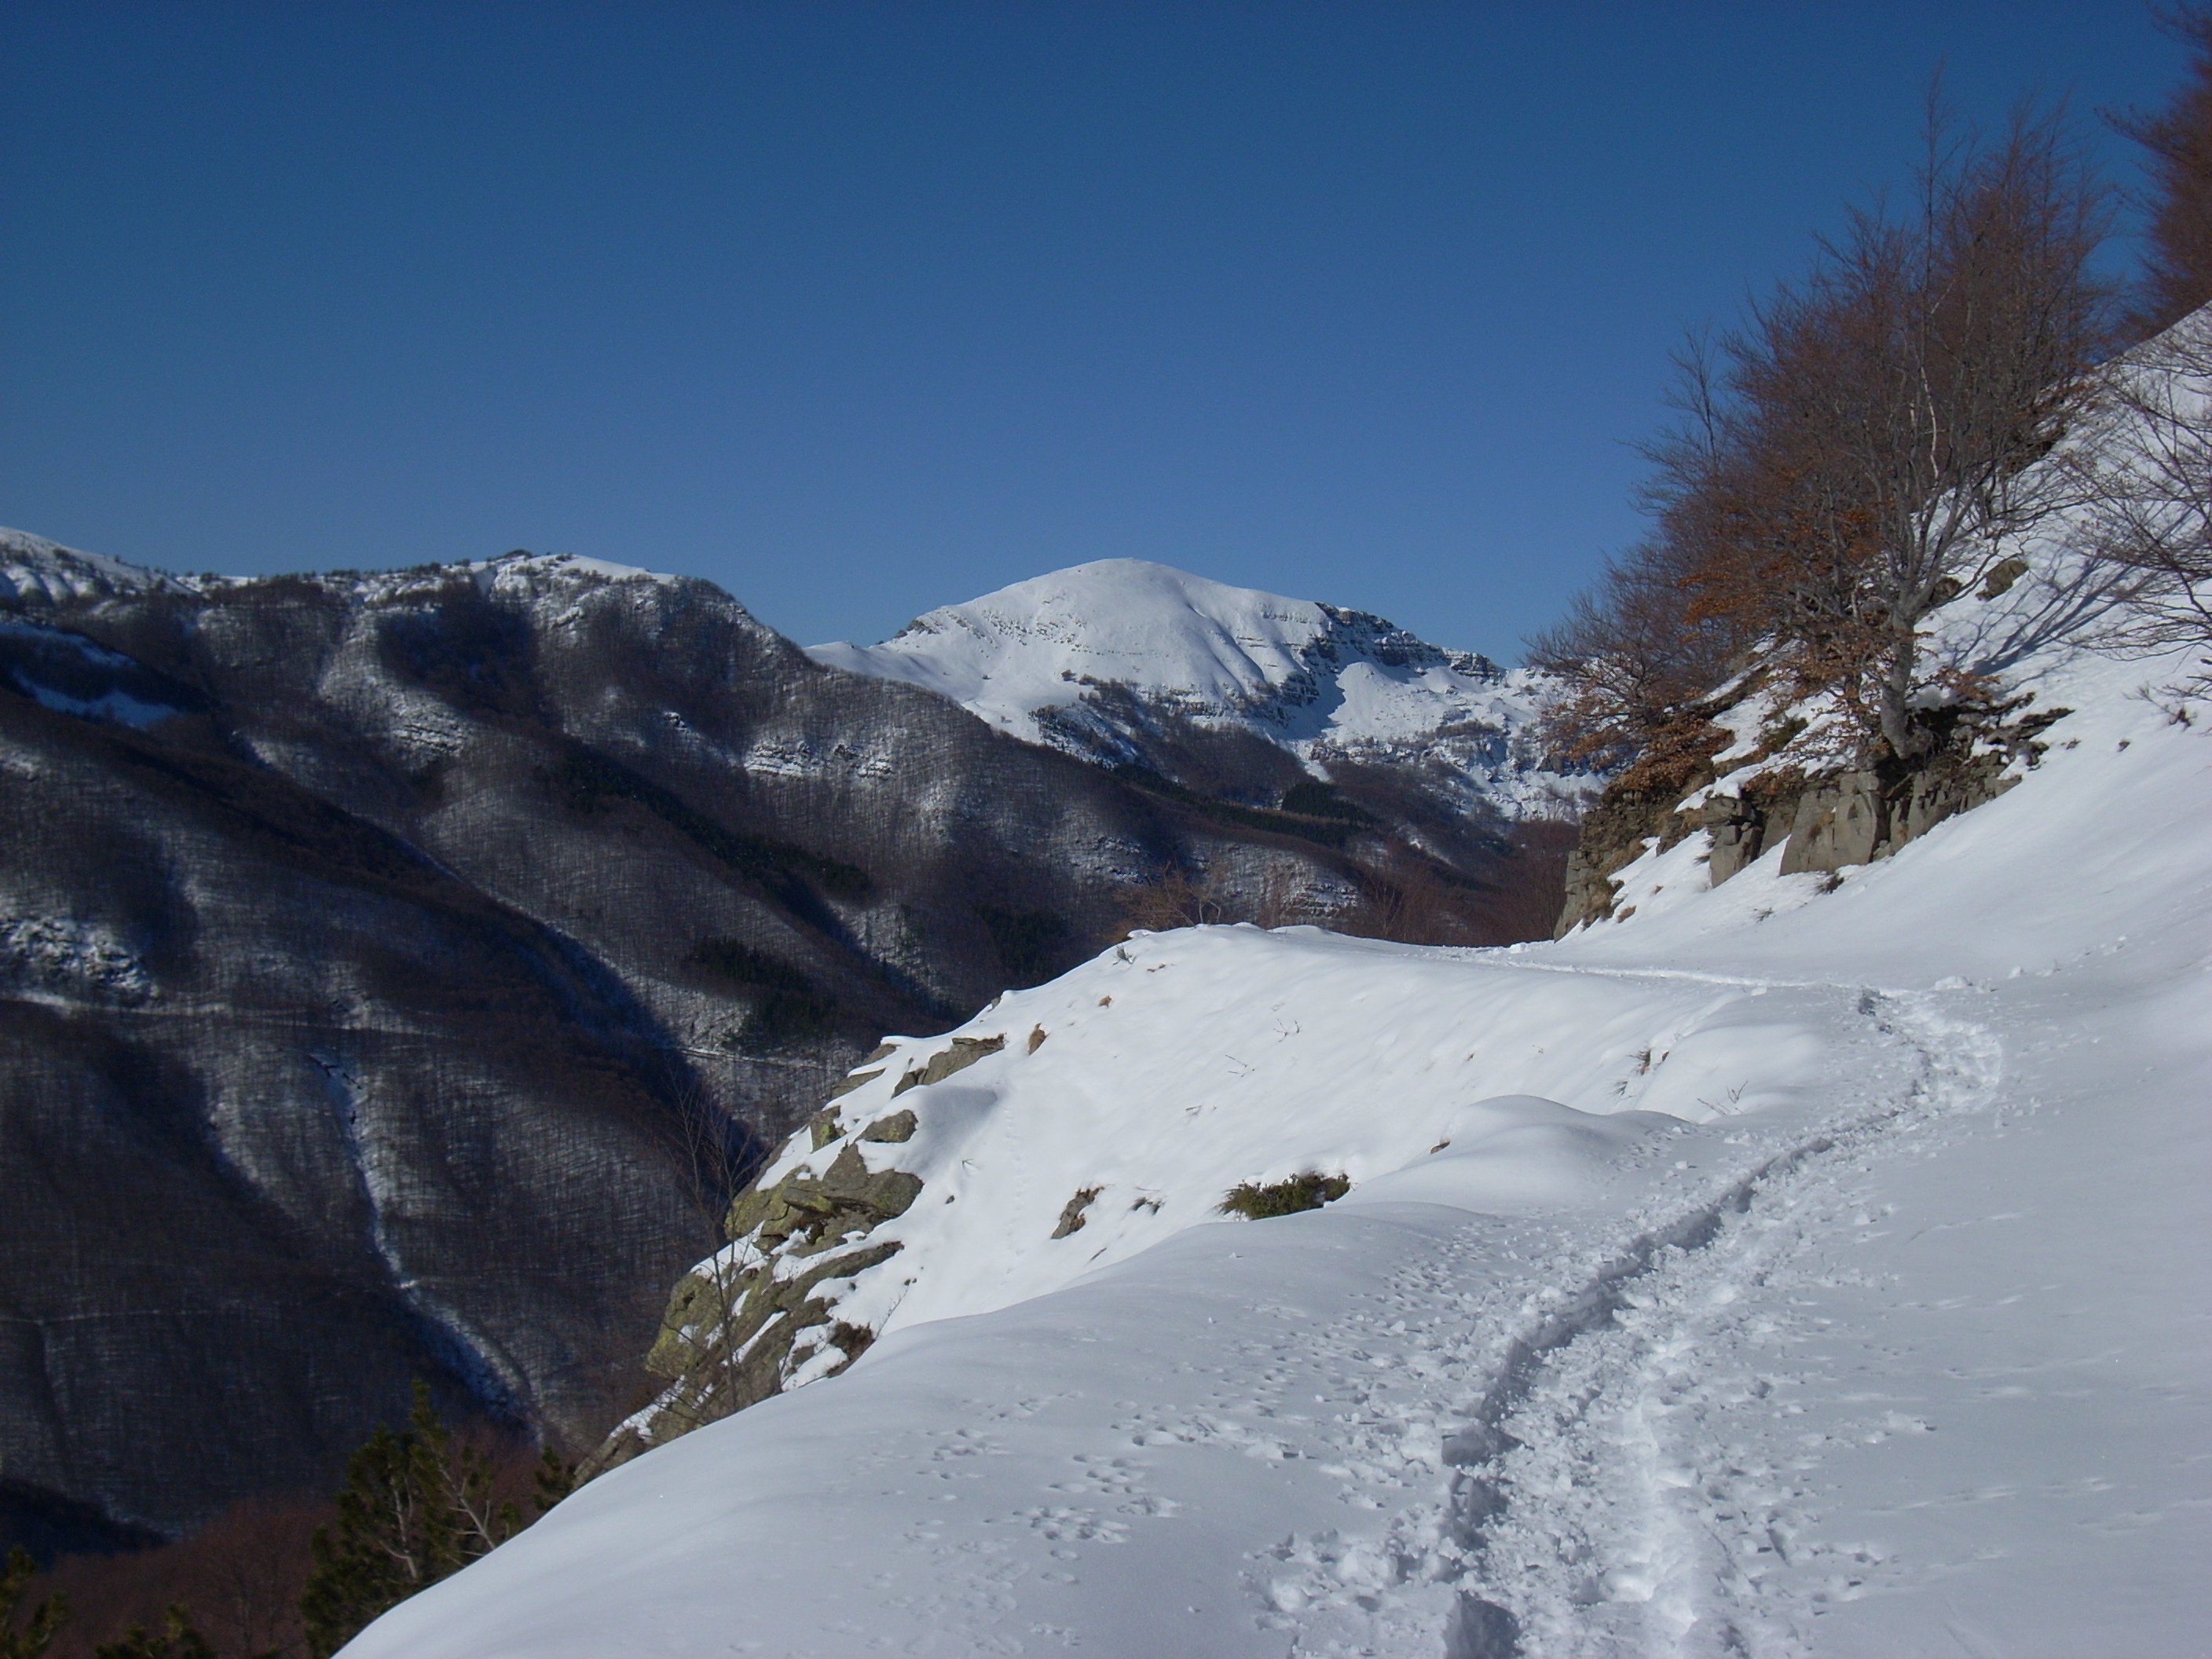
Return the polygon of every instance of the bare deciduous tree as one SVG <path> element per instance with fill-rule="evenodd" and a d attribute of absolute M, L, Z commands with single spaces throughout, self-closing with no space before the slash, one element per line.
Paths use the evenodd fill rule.
<path fill-rule="evenodd" d="M 1131 888 L 1122 899 L 1123 938 L 1133 931 L 1164 932 L 1182 927 L 1212 925 L 1243 919 L 1224 898 L 1216 882 L 1205 874 L 1195 877 L 1181 867 L 1169 867 L 1151 880 Z"/>
<path fill-rule="evenodd" d="M 677 1388 L 655 1390 L 686 1431 L 732 1413 L 741 1397 L 745 1352 L 732 1336 L 758 1261 L 757 1251 L 730 1240 L 726 1222 L 732 1200 L 742 1188 L 757 1155 L 739 1127 L 698 1088 L 683 1095 L 675 1147 L 684 1179 L 683 1195 L 702 1231 L 718 1242 L 714 1252 L 695 1264 L 678 1285 L 649 1366 Z"/>
<path fill-rule="evenodd" d="M 2089 268 L 2105 230 L 2105 198 L 2053 117 L 2021 113 L 1995 145 L 1950 141 L 1935 114 L 1911 217 L 1857 212 L 1803 283 L 1784 289 L 1730 345 L 1729 433 L 1722 469 L 1720 545 L 1698 577 L 1708 604 L 1770 617 L 1806 688 L 1832 690 L 1857 714 L 1869 756 L 1916 761 L 1934 742 L 1915 710 L 1926 694 L 1918 631 L 1932 611 L 1982 578 L 2017 538 L 2078 499 L 2069 469 L 2037 465 L 2092 404 L 2092 369 L 2106 343 L 2110 289 Z"/>
<path fill-rule="evenodd" d="M 1546 710 L 1540 730 L 1547 748 L 1570 762 L 1613 769 L 1647 751 L 1688 702 L 1706 693 L 1724 677 L 1730 657 L 1745 643 L 1733 617 L 1692 612 L 1691 562 L 1682 556 L 1683 542 L 1662 534 L 1607 565 L 1594 585 L 1572 597 L 1564 619 L 1528 641 L 1530 663 L 1559 676 L 1568 688 L 1565 696 Z"/>
<path fill-rule="evenodd" d="M 1561 639 L 1539 642 L 1538 660 L 1568 660 L 1576 694 L 1620 731 L 1656 732 L 1686 695 L 1667 684 L 1713 650 L 1757 639 L 1800 694 L 1830 693 L 1854 714 L 1865 762 L 1917 764 L 1937 742 L 1923 707 L 1954 694 L 1931 682 L 1920 638 L 1927 617 L 2006 556 L 2013 542 L 2081 497 L 2073 470 L 2039 465 L 2095 402 L 2094 368 L 2107 346 L 2112 290 L 2091 268 L 2106 227 L 2106 197 L 2057 114 L 2021 110 L 1993 143 L 1956 135 L 1931 98 L 1926 149 L 1907 210 L 1857 210 L 1839 237 L 1822 242 L 1808 276 L 1783 286 L 1712 351 L 1692 345 L 1674 401 L 1684 418 L 1649 451 L 1658 469 L 1648 498 L 1659 532 L 1587 597 Z M 1693 642 L 1670 658 L 1640 643 L 1667 628 L 1670 608 Z"/>
<path fill-rule="evenodd" d="M 2154 112 L 2109 116 L 2112 126 L 2145 148 L 2152 185 L 2144 205 L 2148 209 L 2145 268 L 2129 324 L 2135 337 L 2151 337 L 2212 300 L 2212 12 L 2191 9 L 2167 13 L 2162 20 L 2169 31 L 2193 49 L 2185 82 L 2162 109 Z"/>
<path fill-rule="evenodd" d="M 2079 542 L 2088 555 L 2126 574 L 2132 622 L 2121 631 L 2123 642 L 2148 650 L 2212 647 L 2212 312 L 2186 318 L 2115 366 L 2111 380 L 2115 416 L 2112 437 L 2083 457 L 2094 505 L 2082 517 Z M 2212 657 L 2200 660 L 2191 690 L 2212 692 Z"/>

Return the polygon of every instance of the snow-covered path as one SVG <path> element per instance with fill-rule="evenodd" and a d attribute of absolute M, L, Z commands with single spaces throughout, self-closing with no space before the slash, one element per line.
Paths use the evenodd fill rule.
<path fill-rule="evenodd" d="M 2212 1334 L 2203 1269 L 2212 1160 L 2212 744 L 2140 701 L 2084 687 L 2026 784 L 1830 891 L 1767 868 L 1554 947 L 1457 954 L 1231 928 L 1154 936 L 1000 1006 L 970 1029 L 1049 1034 L 904 1097 L 924 1132 L 884 1153 L 928 1178 L 885 1294 L 892 1328 L 848 1375 L 783 1395 L 611 1472 L 489 1559 L 387 1615 L 349 1655 L 532 1656 L 927 1654 L 1627 1656 L 2182 1656 L 2212 1653 Z M 1194 1223 L 1203 1194 L 1303 1164 L 1348 1170 L 1358 1184 L 1327 1210 L 1261 1223 Z M 1103 1189 L 1086 1231 L 1046 1237 L 1071 1188 Z"/>
<path fill-rule="evenodd" d="M 1866 1589 L 1873 1559 L 1863 1547 L 1799 1536 L 1804 1481 L 1834 1433 L 1805 1427 L 1803 1346 L 1827 1322 L 1814 1295 L 1866 1276 L 1816 1248 L 1835 1239 L 1854 1243 L 1883 1206 L 1869 1196 L 1869 1180 L 1891 1160 L 1949 1145 L 1954 1115 L 1985 1106 L 1999 1080 L 1998 1045 L 1986 1030 L 1910 1000 L 1863 991 L 1855 1000 L 1870 1038 L 1855 1060 L 1851 1097 L 1779 1136 L 1732 1134 L 1696 1150 L 1712 1174 L 1561 1301 L 1516 1330 L 1481 1406 L 1455 1441 L 1453 1514 L 1472 1548 L 1450 1651 L 1790 1652 L 1828 1603 Z M 1926 1420 L 1890 1410 L 1850 1425 L 1850 1437 L 1867 1445 L 1929 1430 Z"/>

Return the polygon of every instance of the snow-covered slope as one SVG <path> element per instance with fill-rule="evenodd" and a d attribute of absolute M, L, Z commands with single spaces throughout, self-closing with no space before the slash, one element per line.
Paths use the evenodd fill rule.
<path fill-rule="evenodd" d="M 1695 836 L 1633 873 L 1648 902 L 1558 944 L 1455 952 L 1237 927 L 1146 935 L 937 1039 L 903 1041 L 772 1174 L 905 1171 L 918 1184 L 902 1214 L 799 1261 L 757 1232 L 743 1265 L 780 1274 L 855 1259 L 816 1286 L 818 1316 L 884 1333 L 848 1373 L 781 1395 L 613 1470 L 488 1560 L 395 1610 L 348 1650 L 360 1659 L 705 1654 L 1449 1655 L 2056 1656 L 2212 1652 L 2212 1324 L 2201 1313 L 2212 1135 L 2212 741 L 2149 694 L 2176 666 L 2094 655 L 2057 640 L 2014 667 L 2063 718 L 2018 787 L 1843 879 L 1779 874 L 1780 849 L 1708 891 Z M 1250 1224 L 1214 1215 L 1228 1186 L 1313 1169 L 1351 1176 L 1352 1194 L 1322 1212 Z M 981 1041 L 965 1068 L 899 1090 L 957 1036 Z"/>
<path fill-rule="evenodd" d="M 927 614 L 878 647 L 836 643 L 809 649 L 824 665 L 927 686 L 1019 737 L 1110 763 L 1149 763 L 1153 729 L 1164 716 L 1259 733 L 1322 774 L 1332 760 L 1437 763 L 1449 768 L 1468 800 L 1484 799 L 1511 816 L 1559 816 L 1595 786 L 1592 779 L 1547 771 L 1528 730 L 1544 685 L 1530 670 L 1506 672 L 1477 654 L 1443 650 L 1371 614 L 1228 586 L 1146 560 L 1111 559 L 1075 566 Z"/>
<path fill-rule="evenodd" d="M 177 586 L 175 580 L 160 572 L 105 556 L 73 550 L 30 532 L 0 527 L 0 600 L 19 599 L 58 603 L 70 599 Z"/>

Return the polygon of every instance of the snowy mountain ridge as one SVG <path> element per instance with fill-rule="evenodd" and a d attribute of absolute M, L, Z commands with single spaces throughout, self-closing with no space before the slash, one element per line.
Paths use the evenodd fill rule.
<path fill-rule="evenodd" d="M 0 599 L 54 605 L 71 600 L 157 591 L 198 592 L 259 579 L 177 574 L 107 556 L 72 549 L 27 532 L 0 526 Z M 643 580 L 665 585 L 681 579 L 638 568 L 574 555 L 516 552 L 489 559 L 386 571 L 328 573 L 327 581 L 349 578 L 352 590 L 362 599 L 386 599 L 412 589 L 434 586 L 459 571 L 473 574 L 483 592 L 493 592 L 500 583 L 562 575 L 595 578 L 610 583 Z"/>
<path fill-rule="evenodd" d="M 930 692 L 819 666 L 713 584 L 553 556 L 252 579 L 165 576 L 14 536 L 0 606 L 0 1133 L 1 1299 L 44 1340 L 0 1350 L 0 1551 L 49 1512 L 87 1515 L 82 1547 L 106 1547 L 119 1526 L 184 1534 L 246 1492 L 315 1486 L 426 1376 L 456 1415 L 485 1407 L 585 1448 L 639 1403 L 637 1358 L 653 1342 L 672 1283 L 723 1240 L 691 1161 L 696 1124 L 749 1167 L 780 1146 L 885 1030 L 942 1030 L 1013 984 L 1047 981 L 1124 932 L 1132 890 L 1168 870 L 1204 872 L 1212 892 L 1358 901 L 1358 866 L 1317 819 L 1211 811 L 1000 732 Z M 267 1403 L 313 1395 L 307 1415 Z"/>
<path fill-rule="evenodd" d="M 1163 726 L 1258 734 L 1324 780 L 1330 766 L 1371 764 L 1425 780 L 1450 811 L 1491 810 L 1506 819 L 1572 817 L 1602 781 L 1553 769 L 1534 740 L 1534 723 L 1549 686 L 1539 672 L 1503 669 L 1478 654 L 1443 650 L 1371 614 L 1237 588 L 1145 561 L 1120 559 L 1074 567 L 929 613 L 876 647 L 839 643 L 807 648 L 825 666 L 922 686 L 1015 736 L 1102 763 L 1159 770 Z M 0 597 L 50 605 L 148 592 L 207 592 L 245 579 L 180 575 L 65 547 L 27 532 L 0 528 Z M 577 555 L 516 552 L 489 559 L 407 569 L 325 573 L 319 582 L 347 585 L 360 602 L 387 602 L 468 573 L 485 595 L 532 596 L 578 579 L 668 585 L 684 579 Z"/>
<path fill-rule="evenodd" d="M 809 655 L 829 666 L 924 685 L 1017 736 L 1109 764 L 1149 764 L 1155 726 L 1164 720 L 1254 732 L 1294 756 L 1316 777 L 1334 763 L 1418 761 L 1450 775 L 1465 802 L 1488 801 L 1510 817 L 1569 817 L 1595 781 L 1547 769 L 1530 729 L 1547 682 L 1533 670 L 1505 671 L 1480 654 L 1442 649 L 1372 614 L 1223 584 L 1147 560 L 1108 559 L 1066 568 L 925 614 L 879 646 L 841 642 L 810 647 Z"/>
<path fill-rule="evenodd" d="M 158 571 L 102 555 L 82 552 L 24 531 L 0 527 L 0 600 L 18 599 L 56 604 L 71 599 L 179 586 L 175 579 Z"/>

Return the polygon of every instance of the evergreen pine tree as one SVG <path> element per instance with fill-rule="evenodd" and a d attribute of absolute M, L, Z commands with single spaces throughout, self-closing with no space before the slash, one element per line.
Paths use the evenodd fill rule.
<path fill-rule="evenodd" d="M 132 1624 L 122 1643 L 98 1644 L 94 1650 L 94 1659 L 218 1659 L 214 1648 L 192 1626 L 184 1607 L 173 1604 L 168 1608 L 161 1634 L 151 1635 L 141 1626 Z"/>
<path fill-rule="evenodd" d="M 384 1611 L 490 1551 L 523 1524 L 515 1504 L 492 1502 L 492 1460 L 476 1447 L 457 1445 L 430 1406 L 428 1387 L 417 1380 L 408 1429 L 400 1434 L 382 1425 L 350 1457 L 334 1526 L 319 1528 L 312 1543 L 314 1567 L 300 1602 L 312 1656 L 325 1659 Z M 540 1469 L 540 1512 L 549 1475 Z"/>
<path fill-rule="evenodd" d="M 541 1517 L 557 1504 L 574 1492 L 576 1485 L 576 1465 L 560 1457 L 552 1447 L 547 1446 L 542 1450 L 533 1480 L 533 1500 L 536 1514 L 533 1518 Z"/>
<path fill-rule="evenodd" d="M 35 1560 L 20 1546 L 9 1550 L 3 1570 L 0 1570 L 0 1659 L 40 1659 L 69 1618 L 66 1599 L 58 1595 L 46 1599 L 34 1607 L 24 1628 L 17 1631 L 17 1612 L 29 1583 L 38 1571 Z"/>

